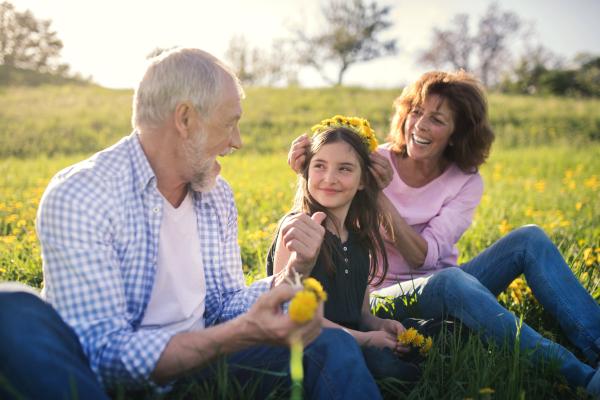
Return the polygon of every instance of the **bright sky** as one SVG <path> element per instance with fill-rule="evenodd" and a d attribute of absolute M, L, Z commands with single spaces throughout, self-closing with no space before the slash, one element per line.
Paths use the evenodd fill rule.
<path fill-rule="evenodd" d="M 94 82 L 108 88 L 133 88 L 138 79 L 146 55 L 157 46 L 165 48 L 177 45 L 201 48 L 222 59 L 230 38 L 235 34 L 244 34 L 253 44 L 267 48 L 274 38 L 289 35 L 289 26 L 304 20 L 313 24 L 320 19 L 319 4 L 326 0 L 172 0 L 168 1 L 116 0 L 91 1 L 71 0 L 9 0 L 20 11 L 30 9 L 37 18 L 53 19 L 52 27 L 63 42 L 62 59 L 84 76 L 92 75 Z M 444 27 L 456 13 L 469 13 L 473 25 L 491 2 L 480 0 L 421 0 L 417 2 L 404 0 L 379 0 L 379 4 L 390 4 L 394 6 L 391 18 L 395 23 L 394 28 L 386 32 L 386 37 L 399 37 L 400 55 L 350 67 L 344 78 L 344 84 L 371 87 L 397 87 L 412 81 L 427 69 L 416 63 L 416 53 L 430 43 L 432 27 Z M 501 9 L 515 12 L 522 18 L 534 23 L 538 41 L 549 49 L 570 59 L 579 52 L 600 53 L 600 0 L 499 0 Z M 310 87 L 324 85 L 317 74 L 305 69 L 300 75 L 300 84 Z"/>

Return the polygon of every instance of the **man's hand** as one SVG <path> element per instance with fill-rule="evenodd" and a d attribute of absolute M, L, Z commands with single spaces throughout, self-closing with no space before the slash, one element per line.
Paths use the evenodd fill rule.
<path fill-rule="evenodd" d="M 384 189 L 389 185 L 393 178 L 393 168 L 388 158 L 377 152 L 372 151 L 369 156 L 373 166 L 369 168 L 378 185 L 380 191 Z M 289 158 L 288 161 L 289 164 Z"/>
<path fill-rule="evenodd" d="M 296 173 L 300 173 L 302 171 L 308 150 L 308 146 L 309 147 L 312 140 L 307 134 L 303 134 L 292 142 L 292 146 L 288 155 L 288 164 Z"/>
<path fill-rule="evenodd" d="M 281 233 L 284 246 L 292 252 L 291 256 L 286 267 L 288 277 L 294 274 L 290 273 L 292 268 L 297 272 L 305 277 L 309 277 L 319 254 L 325 233 L 325 229 L 321 224 L 326 216 L 323 212 L 317 212 L 311 217 L 302 213 L 291 216 L 287 218 L 282 227 Z"/>
<path fill-rule="evenodd" d="M 288 315 L 283 313 L 281 309 L 282 303 L 291 300 L 297 292 L 303 289 L 285 285 L 280 285 L 259 297 L 247 314 L 240 317 L 243 321 L 242 327 L 244 340 L 249 341 L 248 346 L 265 345 L 287 347 L 291 346 L 291 336 L 300 335 L 305 346 L 309 344 L 319 336 L 322 330 L 323 318 L 323 303 L 320 302 L 313 319 L 303 324 L 297 323 Z"/>

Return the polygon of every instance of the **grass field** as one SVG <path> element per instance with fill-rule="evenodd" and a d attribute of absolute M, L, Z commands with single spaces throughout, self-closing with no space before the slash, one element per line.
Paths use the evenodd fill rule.
<path fill-rule="evenodd" d="M 543 228 L 557 245 L 576 275 L 596 300 L 600 300 L 600 142 L 600 102 L 571 99 L 492 96 L 490 112 L 498 137 L 492 156 L 481 169 L 485 184 L 485 193 L 471 227 L 459 242 L 462 262 L 467 261 L 511 230 L 526 224 L 536 224 Z M 39 289 L 43 284 L 40 250 L 33 227 L 39 200 L 49 180 L 58 170 L 84 158 L 97 149 L 108 146 L 129 132 L 131 92 L 89 87 L 7 88 L 0 96 L 0 261 L 0 279 L 25 282 Z M 295 176 L 287 167 L 284 150 L 294 137 L 322 118 L 338 113 L 354 114 L 369 118 L 382 139 L 396 91 L 371 91 L 350 88 L 313 90 L 291 89 L 253 89 L 248 91 L 242 127 L 245 149 L 223 160 L 223 175 L 234 189 L 239 215 L 239 241 L 248 284 L 264 275 L 264 260 L 277 220 L 290 208 Z M 423 378 L 413 390 L 400 390 L 387 380 L 379 383 L 391 398 L 422 399 L 484 399 L 549 399 L 580 398 L 575 388 L 571 390 L 564 387 L 555 366 L 549 365 L 542 372 L 532 368 L 524 355 L 500 349 L 486 349 L 475 339 L 465 349 L 452 349 L 450 358 L 433 351 L 427 362 Z M 515 281 L 499 299 L 502 304 L 539 332 L 572 349 L 562 331 L 530 294 L 525 281 Z M 235 396 L 226 386 L 214 389 L 221 397 Z"/>

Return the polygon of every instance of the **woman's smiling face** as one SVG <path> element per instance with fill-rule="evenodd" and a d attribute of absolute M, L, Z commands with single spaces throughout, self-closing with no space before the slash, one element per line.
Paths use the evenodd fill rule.
<path fill-rule="evenodd" d="M 444 151 L 448 145 L 451 145 L 451 136 L 454 130 L 454 124 L 453 113 L 448 106 L 445 101 L 440 103 L 438 95 L 433 94 L 428 96 L 423 103 L 412 108 L 409 113 L 404 126 L 404 133 L 407 151 L 408 156 L 416 160 L 426 160 L 435 163 L 440 163 Z"/>

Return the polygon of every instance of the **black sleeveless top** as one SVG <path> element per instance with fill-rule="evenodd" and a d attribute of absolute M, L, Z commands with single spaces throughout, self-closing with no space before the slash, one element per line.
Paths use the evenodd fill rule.
<path fill-rule="evenodd" d="M 324 305 L 324 318 L 350 329 L 358 330 L 361 319 L 361 312 L 368 280 L 370 264 L 370 260 L 367 247 L 359 241 L 357 235 L 349 232 L 347 241 L 342 244 L 340 239 L 327 229 L 325 234 L 331 237 L 335 246 L 339 252 L 333 251 L 332 258 L 336 272 L 334 276 L 330 277 L 325 270 L 321 257 L 318 258 L 310 276 L 319 281 L 327 293 L 328 298 Z M 267 270 L 267 276 L 273 275 L 274 257 L 278 236 L 273 243 L 267 256 L 266 266 Z"/>

